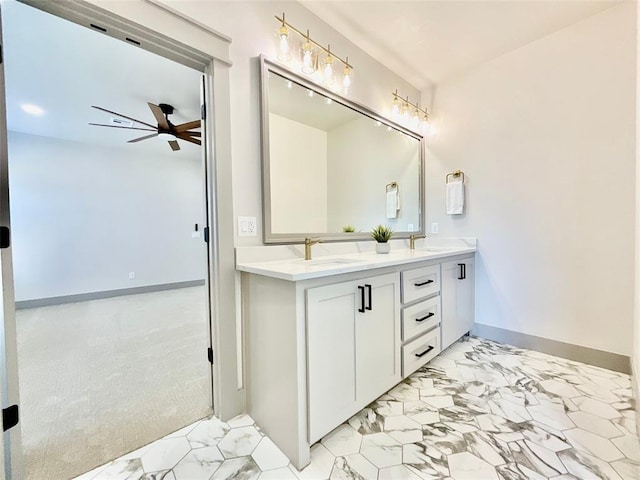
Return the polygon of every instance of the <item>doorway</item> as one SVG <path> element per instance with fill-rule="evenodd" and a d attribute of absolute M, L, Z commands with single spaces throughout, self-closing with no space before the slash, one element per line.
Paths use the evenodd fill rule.
<path fill-rule="evenodd" d="M 207 219 L 202 148 L 189 142 L 181 142 L 176 152 L 167 141 L 153 138 L 127 143 L 151 132 L 127 130 L 126 117 L 156 123 L 147 103 L 173 105 L 172 124 L 199 119 L 201 72 L 25 5 L 13 2 L 3 5 L 10 186 L 21 409 L 26 478 L 70 478 L 212 413 L 211 368 L 206 356 L 211 330 L 207 289 L 207 257 L 203 234 Z"/>

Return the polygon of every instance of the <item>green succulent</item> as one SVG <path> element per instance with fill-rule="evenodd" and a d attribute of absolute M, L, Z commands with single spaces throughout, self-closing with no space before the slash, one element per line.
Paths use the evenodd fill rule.
<path fill-rule="evenodd" d="M 355 227 L 354 227 L 351 225 L 347 225 L 342 228 L 343 233 L 344 232 L 347 233 L 351 233 L 355 232 Z"/>
<path fill-rule="evenodd" d="M 372 229 L 371 233 L 371 237 L 380 243 L 384 243 L 388 242 L 391 237 L 393 236 L 394 232 L 391 228 L 381 224 Z"/>

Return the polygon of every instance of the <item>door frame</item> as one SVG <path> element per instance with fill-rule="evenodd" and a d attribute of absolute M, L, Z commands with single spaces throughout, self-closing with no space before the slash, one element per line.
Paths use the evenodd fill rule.
<path fill-rule="evenodd" d="M 165 6 L 157 0 L 133 0 L 126 2 L 101 2 L 97 0 L 17 0 L 28 5 L 89 28 L 92 23 L 106 29 L 104 33 L 124 41 L 128 38 L 136 39 L 140 47 L 203 72 L 205 117 L 203 121 L 203 149 L 206 189 L 206 222 L 209 229 L 209 240 L 207 244 L 208 272 L 207 280 L 210 322 L 210 344 L 213 350 L 212 379 L 213 413 L 224 422 L 245 410 L 245 390 L 239 387 L 237 371 L 241 356 L 236 330 L 236 285 L 231 146 L 230 111 L 229 47 L 231 39 Z M 2 318 L 0 324 L 0 368 L 0 391 L 3 407 L 18 403 L 19 397 L 13 273 L 10 248 L 0 249 Z M 10 227 L 9 204 L 6 103 L 3 71 L 0 63 L 0 226 Z M 0 438 L 0 449 L 4 440 L 4 469 L 0 469 L 0 480 L 24 479 L 19 423 Z M 204 359 L 208 352 L 201 352 Z M 0 29 L 0 50 L 2 46 Z M 171 32 L 169 37 L 163 31 Z"/>

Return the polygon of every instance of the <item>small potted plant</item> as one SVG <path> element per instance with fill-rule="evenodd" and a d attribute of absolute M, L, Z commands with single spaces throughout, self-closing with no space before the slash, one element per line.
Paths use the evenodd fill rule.
<path fill-rule="evenodd" d="M 372 229 L 371 234 L 372 238 L 377 241 L 376 248 L 376 252 L 380 254 L 388 254 L 390 250 L 390 244 L 388 243 L 394 232 L 391 228 L 381 224 L 376 227 Z"/>
<path fill-rule="evenodd" d="M 356 228 L 351 225 L 348 225 L 344 226 L 343 229 L 342 229 L 344 233 L 354 233 Z"/>

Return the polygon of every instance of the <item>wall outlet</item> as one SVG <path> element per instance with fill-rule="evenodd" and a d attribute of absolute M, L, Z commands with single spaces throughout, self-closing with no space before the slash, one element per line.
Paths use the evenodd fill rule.
<path fill-rule="evenodd" d="M 436 222 L 432 222 L 431 225 L 431 233 L 434 234 L 438 234 L 439 232 L 439 224 Z"/>
<path fill-rule="evenodd" d="M 130 280 L 136 279 L 135 278 L 135 272 L 129 272 L 128 276 Z"/>
<path fill-rule="evenodd" d="M 238 237 L 255 237 L 257 234 L 257 222 L 256 217 L 248 217 L 238 216 Z"/>
<path fill-rule="evenodd" d="M 199 238 L 200 236 L 200 232 L 198 231 L 194 231 L 191 233 L 191 237 L 194 238 Z"/>
<path fill-rule="evenodd" d="M 407 231 L 409 232 L 413 232 L 414 230 L 414 225 L 412 224 L 408 224 Z"/>

